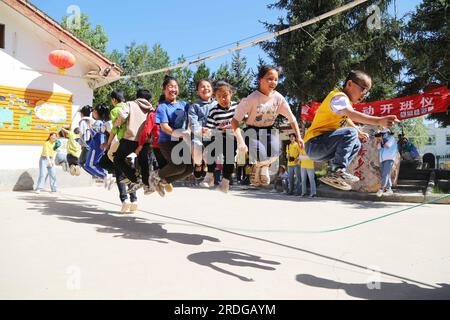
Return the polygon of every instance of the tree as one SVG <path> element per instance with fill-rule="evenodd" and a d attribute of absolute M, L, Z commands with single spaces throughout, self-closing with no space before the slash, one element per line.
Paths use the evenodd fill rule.
<path fill-rule="evenodd" d="M 177 80 L 179 85 L 179 93 L 178 98 L 179 100 L 183 100 L 187 102 L 190 102 L 194 94 L 192 90 L 192 80 L 193 72 L 187 67 L 183 67 L 185 68 L 180 68 L 173 71 L 172 74 Z M 186 60 L 183 56 L 178 59 L 178 63 L 184 63 Z"/>
<path fill-rule="evenodd" d="M 416 117 L 418 118 L 413 118 L 402 121 L 400 126 L 396 126 L 396 134 L 404 133 L 406 137 L 410 141 L 415 144 L 418 149 L 424 146 L 427 142 L 429 138 L 429 134 L 427 126 L 424 123 L 424 117 Z"/>
<path fill-rule="evenodd" d="M 426 90 L 432 84 L 448 85 L 450 70 L 450 56 L 449 52 L 450 44 L 450 29 L 449 24 L 450 6 L 450 2 L 445 0 L 424 0 L 416 9 L 407 23 L 404 27 L 404 31 L 402 35 L 402 44 L 401 51 L 405 58 L 407 80 L 403 84 L 403 95 L 414 94 L 422 90 Z M 450 109 L 445 113 L 430 114 L 429 118 L 437 120 L 441 125 L 446 126 L 450 125 Z"/>
<path fill-rule="evenodd" d="M 278 37 L 271 41 L 262 43 L 262 47 L 277 65 L 283 68 L 285 75 L 283 84 L 287 94 L 296 105 L 302 105 L 312 100 L 317 101 L 322 101 L 331 89 L 341 84 L 351 69 L 363 69 L 373 76 L 374 87 L 368 100 L 391 98 L 395 94 L 396 77 L 399 73 L 402 64 L 393 57 L 392 51 L 398 47 L 399 30 L 398 24 L 386 14 L 381 15 L 382 27 L 370 29 L 367 25 L 367 21 L 374 13 L 370 16 L 366 11 L 369 6 L 376 3 L 384 13 L 390 1 L 369 1 L 348 11 L 318 22 L 301 30 L 294 31 Z M 340 0 L 321 1 L 305 0 L 296 1 L 292 0 L 280 0 L 268 8 L 284 9 L 287 13 L 285 18 L 280 18 L 277 24 L 265 23 L 266 28 L 272 32 L 279 31 L 288 27 L 310 19 L 343 5 L 344 1 Z"/>
<path fill-rule="evenodd" d="M 239 100 L 246 97 L 250 94 L 252 85 L 251 80 L 252 71 L 247 67 L 247 59 L 241 55 L 240 49 L 233 54 L 232 59 L 231 66 L 229 82 L 236 88 L 236 98 Z"/>
<path fill-rule="evenodd" d="M 104 54 L 106 53 L 106 50 L 109 39 L 102 27 L 98 25 L 92 28 L 89 18 L 86 14 L 82 13 L 80 19 L 80 24 L 78 25 L 70 23 L 69 22 L 68 16 L 64 16 L 62 19 L 61 25 L 67 30 L 74 34 L 78 38 L 93 48 Z"/>
<path fill-rule="evenodd" d="M 212 77 L 213 81 L 215 82 L 221 80 L 223 80 L 229 82 L 231 77 L 231 73 L 229 67 L 229 66 L 226 62 L 225 64 L 221 64 L 216 72 L 213 72 Z"/>

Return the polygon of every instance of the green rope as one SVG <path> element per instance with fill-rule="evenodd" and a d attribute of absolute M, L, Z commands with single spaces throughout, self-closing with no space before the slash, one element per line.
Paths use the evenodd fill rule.
<path fill-rule="evenodd" d="M 321 230 L 315 231 L 293 230 L 256 230 L 233 228 L 223 228 L 223 229 L 236 231 L 253 232 L 262 232 L 260 233 L 269 232 L 297 233 L 306 234 L 318 234 L 335 232 L 344 230 L 352 228 L 378 220 L 394 215 L 407 211 L 412 210 L 412 209 L 436 202 L 450 197 L 450 193 L 443 196 L 432 200 L 400 210 L 378 217 L 360 222 L 355 224 L 350 225 L 338 228 Z"/>

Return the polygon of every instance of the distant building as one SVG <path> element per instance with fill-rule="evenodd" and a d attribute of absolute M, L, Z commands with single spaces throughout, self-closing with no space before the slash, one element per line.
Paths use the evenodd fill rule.
<path fill-rule="evenodd" d="M 429 167 L 439 168 L 444 169 L 450 169 L 450 127 L 444 128 L 440 128 L 433 124 L 428 125 L 429 139 L 425 146 L 424 146 L 419 150 L 425 164 L 427 161 L 430 165 Z M 434 163 L 434 166 L 431 165 Z"/>

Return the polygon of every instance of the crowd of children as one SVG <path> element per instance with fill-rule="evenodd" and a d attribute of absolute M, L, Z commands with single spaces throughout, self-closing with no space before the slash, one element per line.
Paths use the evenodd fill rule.
<path fill-rule="evenodd" d="M 175 78 L 166 75 L 162 86 L 163 92 L 156 107 L 151 104 L 152 94 L 148 89 L 138 89 L 135 100 L 126 102 L 122 92 L 115 91 L 111 93 L 112 109 L 102 104 L 94 108 L 87 106 L 80 109 L 81 120 L 78 127 L 73 130 L 64 128 L 61 133 L 67 140 L 64 161 L 71 175 L 78 176 L 81 168 L 98 180 L 103 181 L 106 188 L 110 189 L 115 180 L 118 187 L 123 212 L 135 212 L 137 208 L 136 190 L 143 188 L 145 196 L 156 192 L 161 196 L 173 191 L 172 183 L 192 175 L 203 182 L 199 185 L 211 189 L 217 181 L 214 175 L 220 164 L 222 177 L 217 190 L 227 193 L 232 183 L 236 165 L 238 182 L 258 186 L 270 184 L 271 169 L 277 162 L 281 151 L 278 133 L 275 127 L 275 122 L 279 114 L 288 119 L 293 132 L 290 136 L 290 144 L 286 147 L 287 169 L 282 165 L 275 176 L 274 189 L 301 196 L 307 196 L 307 183 L 309 179 L 309 197 L 316 197 L 314 161 L 332 161 L 332 171 L 320 180 L 338 189 L 351 190 L 351 184 L 359 179 L 345 170 L 358 152 L 362 141 L 366 141 L 368 136 L 357 128 L 353 122 L 390 126 L 398 121 L 395 116 L 374 117 L 355 111 L 351 104 L 359 102 L 367 95 L 372 85 L 370 76 L 361 71 L 351 71 L 342 88 L 331 91 L 319 108 L 315 117 L 303 141 L 297 121 L 287 101 L 276 89 L 279 77 L 279 70 L 271 65 L 260 68 L 257 78 L 260 87 L 237 104 L 233 99 L 235 88 L 225 81 L 219 81 L 213 84 L 205 79 L 199 81 L 196 88 L 199 100 L 192 104 L 179 100 L 179 84 Z M 41 173 L 37 189 L 41 191 L 46 167 L 51 180 L 52 190 L 56 190 L 56 179 L 54 171 L 55 142 L 56 136 L 52 134 L 44 147 L 40 162 Z"/>

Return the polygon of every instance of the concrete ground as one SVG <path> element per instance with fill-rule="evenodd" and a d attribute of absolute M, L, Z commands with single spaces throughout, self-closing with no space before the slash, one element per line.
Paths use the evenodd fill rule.
<path fill-rule="evenodd" d="M 275 194 L 266 190 L 240 190 L 224 194 L 212 190 L 177 188 L 164 199 L 155 194 L 146 197 L 139 191 L 139 213 L 132 215 L 120 215 L 117 190 L 109 191 L 96 186 L 61 190 L 59 194 L 24 192 L 0 192 L 0 299 L 11 299 L 257 299 L 450 299 L 450 207 L 446 205 L 426 205 L 351 228 L 329 233 L 306 233 L 310 231 L 323 231 L 350 225 L 410 207 L 413 204 L 356 201 L 321 198 L 312 200 Z"/>

